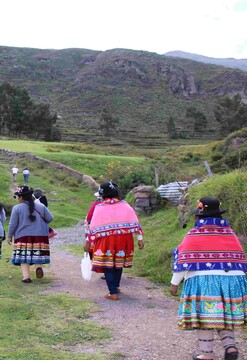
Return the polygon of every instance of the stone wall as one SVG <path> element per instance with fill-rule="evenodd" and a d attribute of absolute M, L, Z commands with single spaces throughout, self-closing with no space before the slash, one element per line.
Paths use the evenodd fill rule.
<path fill-rule="evenodd" d="M 136 187 L 132 190 L 134 197 L 134 208 L 137 214 L 144 213 L 150 213 L 154 210 L 158 209 L 161 203 L 161 199 L 159 194 L 156 190 L 156 189 L 151 186 L 142 185 L 138 185 L 140 186 Z"/>

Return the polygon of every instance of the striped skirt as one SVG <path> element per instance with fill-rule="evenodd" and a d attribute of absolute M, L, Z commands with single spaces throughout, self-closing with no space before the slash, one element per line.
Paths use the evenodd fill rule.
<path fill-rule="evenodd" d="M 118 269 L 123 268 L 128 268 L 132 267 L 133 262 L 134 244 L 133 234 L 125 234 L 123 235 L 113 235 L 104 237 L 97 240 L 94 245 L 93 252 L 92 271 L 99 272 L 103 272 L 106 268 L 110 269 L 114 268 Z"/>
<path fill-rule="evenodd" d="M 50 263 L 50 250 L 48 236 L 26 236 L 16 239 L 15 238 L 13 249 L 11 260 L 12 264 L 17 265 L 24 263 L 32 265 L 33 264 L 46 264 Z"/>
<path fill-rule="evenodd" d="M 203 275 L 205 276 L 195 276 L 186 280 L 184 284 L 180 300 L 178 327 L 183 330 L 200 329 L 228 329 L 232 330 L 243 327 L 247 325 L 247 280 L 245 276 Z"/>

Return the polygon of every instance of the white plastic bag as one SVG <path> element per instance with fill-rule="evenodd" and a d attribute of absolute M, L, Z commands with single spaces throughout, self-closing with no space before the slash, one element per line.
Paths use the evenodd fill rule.
<path fill-rule="evenodd" d="M 92 271 L 91 270 L 92 266 L 89 254 L 90 253 L 84 252 L 84 255 L 81 261 L 81 268 L 82 276 L 84 280 L 89 281 L 91 280 Z"/>

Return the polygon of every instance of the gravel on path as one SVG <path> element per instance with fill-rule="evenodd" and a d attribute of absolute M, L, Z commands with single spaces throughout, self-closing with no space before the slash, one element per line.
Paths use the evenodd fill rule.
<path fill-rule="evenodd" d="M 93 346 L 94 351 L 99 350 L 106 354 L 119 353 L 119 359 L 123 359 L 123 355 L 130 360 L 191 360 L 191 355 L 196 346 L 196 337 L 194 331 L 180 331 L 177 327 L 178 300 L 164 295 L 162 286 L 154 284 L 143 278 L 134 277 L 124 272 L 121 284 L 120 301 L 112 301 L 104 298 L 108 291 L 105 283 L 100 274 L 93 273 L 91 281 L 88 282 L 82 279 L 80 268 L 81 258 L 70 253 L 60 247 L 65 245 L 74 244 L 83 246 L 84 238 L 83 222 L 74 227 L 57 231 L 58 235 L 51 240 L 51 265 L 49 269 L 45 270 L 50 272 L 54 278 L 54 283 L 48 292 L 53 293 L 65 292 L 83 299 L 96 302 L 101 310 L 91 315 L 98 324 L 108 326 L 112 331 L 112 339 L 105 341 L 103 345 Z M 247 360 L 247 345 L 242 337 L 237 339 L 240 352 L 239 360 Z M 223 351 L 216 335 L 215 349 L 216 355 L 215 360 L 223 360 Z M 77 351 L 88 352 L 93 352 L 88 344 L 80 347 Z"/>

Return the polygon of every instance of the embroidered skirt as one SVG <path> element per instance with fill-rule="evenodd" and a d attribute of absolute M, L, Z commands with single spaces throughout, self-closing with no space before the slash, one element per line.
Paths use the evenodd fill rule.
<path fill-rule="evenodd" d="M 13 249 L 11 260 L 12 264 L 17 265 L 24 263 L 32 265 L 33 264 L 46 264 L 50 263 L 50 252 L 48 236 L 26 236 L 16 239 L 15 238 Z"/>
<path fill-rule="evenodd" d="M 178 325 L 181 330 L 201 329 L 228 329 L 232 330 L 246 326 L 247 326 L 247 280 L 245 276 L 235 276 L 206 275 L 202 276 L 195 276 L 186 280 L 184 284 L 181 296 L 179 310 L 179 318 Z"/>
<path fill-rule="evenodd" d="M 134 246 L 134 240 L 132 234 L 126 234 L 122 235 L 112 235 L 101 238 L 96 241 L 94 245 L 93 252 L 92 271 L 99 272 L 104 272 L 104 269 L 109 269 L 114 268 L 118 269 L 123 268 L 128 268 L 132 267 L 133 260 Z"/>

